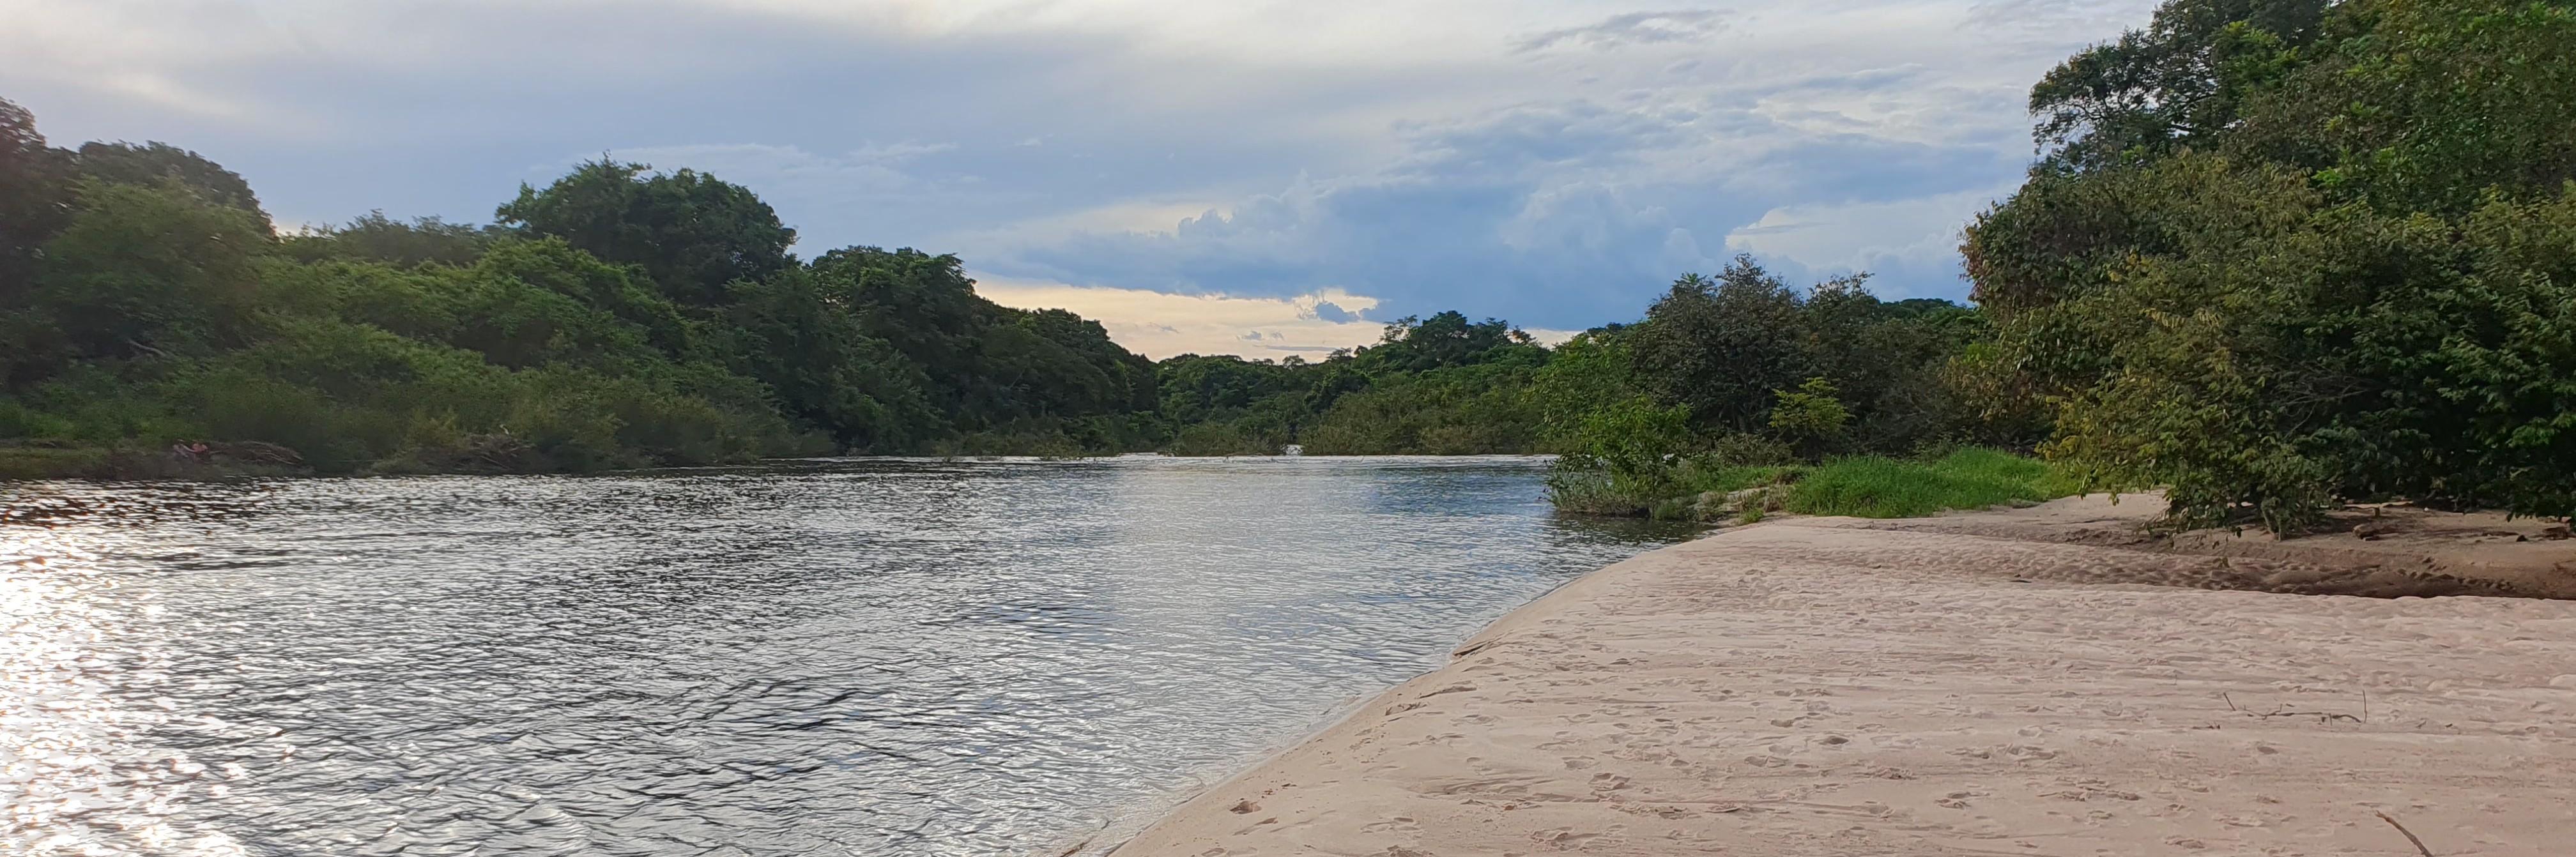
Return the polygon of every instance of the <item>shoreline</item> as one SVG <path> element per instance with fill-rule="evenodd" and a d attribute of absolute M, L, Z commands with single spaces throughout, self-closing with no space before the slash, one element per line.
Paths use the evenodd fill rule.
<path fill-rule="evenodd" d="M 2576 788 L 2576 602 L 2517 598 L 2355 598 L 2284 593 L 2576 592 L 2576 543 L 2455 516 L 2408 512 L 2403 533 L 2288 539 L 2138 536 L 2150 503 L 2071 498 L 2034 507 L 1907 520 L 1792 519 L 1734 528 L 1606 566 L 1539 597 L 1462 641 L 1447 664 L 1390 689 L 1235 776 L 1168 809 L 1111 850 L 1124 857 L 1335 853 L 1395 857 L 1562 852 L 1643 855 L 2403 853 L 2413 847 L 2374 814 L 2386 812 L 2440 853 L 2541 854 L 2546 843 L 2576 840 L 2576 810 L 2554 798 Z"/>

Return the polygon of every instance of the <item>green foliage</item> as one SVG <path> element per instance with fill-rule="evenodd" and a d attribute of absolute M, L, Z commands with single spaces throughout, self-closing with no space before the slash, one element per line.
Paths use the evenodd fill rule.
<path fill-rule="evenodd" d="M 1781 464 L 1852 452 L 1900 453 L 1973 431 L 1957 390 L 1975 391 L 1950 375 L 1974 342 L 1992 334 L 1981 314 L 1941 301 L 1882 302 L 1863 288 L 1864 276 L 1837 277 L 1800 295 L 1746 257 L 1739 257 L 1716 279 L 1687 274 L 1633 326 L 1592 331 L 1566 344 L 1539 373 L 1530 395 L 1545 445 L 1563 453 L 1551 474 L 1551 493 L 1559 508 L 1599 513 L 1708 518 L 1727 492 L 1740 491 Z"/>
<path fill-rule="evenodd" d="M 1330 455 L 1425 454 L 1444 455 L 1524 452 L 1535 445 L 1538 420 L 1526 391 L 1534 371 L 1525 366 L 1503 364 L 1457 365 L 1411 374 L 1392 375 L 1369 389 L 1339 397 L 1302 436 L 1306 453 Z"/>
<path fill-rule="evenodd" d="M 1539 422 L 1542 446 L 1555 452 L 1573 448 L 1581 443 L 1579 436 L 1586 416 L 1642 396 L 1633 379 L 1633 354 L 1620 329 L 1603 329 L 1578 334 L 1556 349 L 1547 364 L 1536 372 L 1529 391 Z"/>
<path fill-rule="evenodd" d="M 564 238 L 572 246 L 613 263 L 639 265 L 672 301 L 695 307 L 723 304 L 728 283 L 772 277 L 794 264 L 785 249 L 795 242 L 795 231 L 781 224 L 772 208 L 747 189 L 692 170 L 647 174 L 648 166 L 604 159 L 582 164 L 542 191 L 523 184 L 518 198 L 495 211 L 499 223 L 519 227 L 532 235 Z"/>
<path fill-rule="evenodd" d="M 2094 485 L 2169 484 L 2174 515 L 2196 524 L 2254 519 L 2283 532 L 2309 525 L 2328 502 L 2393 497 L 2560 517 L 2576 509 L 2576 444 L 2566 415 L 2576 406 L 2576 248 L 2576 48 L 2576 10 L 2563 4 L 2457 0 L 2345 0 L 2286 30 L 2259 9 L 2170 3 L 2157 22 L 2187 19 L 2211 49 L 2150 61 L 2162 78 L 2189 78 L 2208 93 L 2189 132 L 2159 145 L 2124 143 L 2121 158 L 2043 162 L 2020 192 L 1972 225 L 1965 248 L 1980 301 L 1996 313 L 1996 342 L 1969 355 L 1978 410 L 2007 422 L 2052 409 L 2055 427 L 2045 452 Z M 2050 117 L 2040 134 L 2072 148 L 2098 144 L 2117 122 L 2086 121 L 2072 138 Z M 2086 74 L 2080 56 L 2050 79 Z M 2183 90 L 2159 83 L 2153 103 Z"/>
<path fill-rule="evenodd" d="M 473 264 L 506 231 L 493 227 L 448 223 L 436 217 L 423 217 L 408 223 L 391 220 L 377 210 L 340 226 L 319 228 L 283 237 L 282 249 L 287 256 L 306 262 L 333 260 L 382 262 L 399 268 L 425 264 L 460 266 Z"/>
<path fill-rule="evenodd" d="M 1813 442 L 1826 441 L 1841 435 L 1850 419 L 1850 411 L 1838 400 L 1839 392 L 1833 383 L 1823 377 L 1812 377 L 1803 382 L 1797 392 L 1774 391 L 1778 399 L 1769 416 L 1769 427 L 1785 438 Z"/>
<path fill-rule="evenodd" d="M 239 175 L 196 153 L 156 141 L 144 144 L 93 142 L 82 144 L 73 157 L 80 176 L 100 184 L 152 187 L 174 186 L 207 203 L 239 211 L 255 217 L 263 234 L 270 229 L 269 221 L 250 185 Z"/>
<path fill-rule="evenodd" d="M 1101 326 L 1062 311 L 1005 309 L 976 296 L 955 257 L 851 247 L 803 266 L 783 253 L 792 236 L 749 191 L 692 173 L 644 176 L 640 167 L 599 162 L 503 208 L 517 230 L 365 217 L 341 226 L 275 238 L 240 177 L 186 151 L 164 146 L 92 145 L 75 154 L 46 147 L 25 112 L 1 103 L 0 230 L 43 249 L 13 244 L 8 271 L 25 274 L 0 291 L 0 437 L 75 445 L 123 461 L 176 440 L 281 444 L 320 472 L 551 471 L 717 463 L 833 451 L 1082 453 L 1147 448 L 1168 436 L 1155 416 L 1156 367 L 1110 342 Z"/>
<path fill-rule="evenodd" d="M 1546 360 L 1545 350 L 1535 345 L 1527 334 L 1499 320 L 1472 322 L 1456 311 L 1445 311 L 1426 319 L 1408 316 L 1386 326 L 1380 344 L 1359 348 L 1350 361 L 1354 370 L 1374 374 L 1429 371 L 1442 368 L 1499 363 L 1533 366 Z"/>
<path fill-rule="evenodd" d="M 1690 407 L 1699 429 L 1712 435 L 1758 433 L 1772 428 L 1771 414 L 1781 391 L 1821 377 L 1849 416 L 1848 431 L 1796 436 L 1816 454 L 1829 450 L 1906 451 L 1950 431 L 1956 409 L 1942 368 L 1987 329 L 1979 314 L 1942 301 L 1882 302 L 1864 288 L 1865 275 L 1835 278 L 1801 295 L 1746 257 L 1737 257 L 1717 279 L 1686 275 L 1622 338 L 1633 352 L 1633 382 L 1660 400 Z"/>
<path fill-rule="evenodd" d="M 1293 357 L 1288 362 L 1252 361 L 1232 356 L 1180 355 L 1158 364 L 1158 413 L 1172 437 L 1163 450 L 1176 455 L 1271 455 L 1296 442 L 1300 432 L 1317 419 L 1316 401 L 1339 395 L 1355 383 L 1365 386 L 1365 377 L 1347 371 L 1320 372 Z"/>
<path fill-rule="evenodd" d="M 1872 455 L 1832 460 L 1806 472 L 1796 480 L 1786 505 L 1789 511 L 1814 515 L 1843 515 L 1874 518 L 1918 517 L 1946 510 L 1976 509 L 2017 502 L 2035 502 L 2075 494 L 2077 484 L 2042 462 L 1988 449 L 1962 449 L 1933 460 L 1903 460 Z"/>
<path fill-rule="evenodd" d="M 1803 306 L 1801 297 L 1746 256 L 1736 257 L 1715 281 L 1693 273 L 1675 281 L 1668 294 L 1652 305 L 1630 340 L 1637 374 L 1647 389 L 1659 399 L 1687 407 L 1705 426 L 1738 432 L 1754 430 L 1763 424 L 1773 390 L 1791 386 L 1810 374 L 1808 345 L 1800 324 Z"/>
<path fill-rule="evenodd" d="M 1297 443 L 1309 454 L 1343 455 L 1527 453 L 1545 447 L 1541 399 L 1533 390 L 1559 357 L 1502 321 L 1470 322 L 1459 312 L 1443 312 L 1427 318 L 1408 317 L 1385 326 L 1380 342 L 1312 364 L 1294 357 L 1278 362 L 1186 355 L 1162 362 L 1159 408 L 1174 439 L 1165 449 L 1176 454 L 1266 454 Z"/>
<path fill-rule="evenodd" d="M 850 309 L 860 334 L 881 342 L 919 368 L 924 378 L 921 390 L 931 408 L 949 414 L 956 431 L 991 431 L 1016 421 L 1069 419 L 1153 409 L 1157 389 L 1154 364 L 1115 345 L 1098 324 L 1060 310 L 1030 311 L 1001 307 L 976 295 L 956 256 L 855 246 L 825 253 L 809 267 L 819 289 Z"/>
<path fill-rule="evenodd" d="M 87 182 L 78 191 L 78 212 L 65 229 L 45 245 L 29 307 L 52 322 L 64 350 L 76 358 L 205 353 L 242 342 L 259 284 L 251 261 L 269 245 L 264 221 L 246 211 L 208 204 L 178 184 L 138 185 Z"/>
<path fill-rule="evenodd" d="M 2324 37 L 2307 50 L 2285 55 L 2280 83 L 2259 90 L 2218 146 L 2238 158 L 2291 165 L 2311 174 L 2337 201 L 2361 200 L 2386 213 L 2421 211 L 2454 216 L 2483 204 L 2489 191 L 2550 195 L 2576 173 L 2576 58 L 2576 5 L 2522 0 L 2346 0 L 2326 15 Z"/>
<path fill-rule="evenodd" d="M 2089 170 L 2167 154 L 2181 147 L 2202 145 L 2238 121 L 2240 104 L 2282 74 L 2289 53 L 2316 40 L 2327 0 L 2172 0 L 2160 7 L 2148 27 L 2080 52 L 2049 72 L 2030 92 L 2029 111 L 2043 117 L 2034 134 L 2043 147 L 2052 147 L 2050 167 Z"/>
<path fill-rule="evenodd" d="M 1584 414 L 1571 435 L 1571 448 L 1562 453 L 1548 480 L 1551 500 L 1559 509 L 1600 514 L 1636 514 L 1648 511 L 1658 501 L 1692 492 L 1697 463 L 1684 453 L 1692 444 L 1688 406 L 1659 407 L 1650 398 L 1638 396 Z"/>
<path fill-rule="evenodd" d="M 32 285 L 33 267 L 39 247 L 68 222 L 70 215 L 70 181 L 74 171 L 69 153 L 49 147 L 28 111 L 11 101 L 0 99 L 0 302 L 21 302 Z"/>

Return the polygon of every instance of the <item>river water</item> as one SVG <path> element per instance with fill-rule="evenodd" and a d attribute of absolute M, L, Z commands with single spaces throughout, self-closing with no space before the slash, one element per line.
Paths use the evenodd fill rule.
<path fill-rule="evenodd" d="M 1067 462 L 854 461 L 611 476 L 273 480 L 214 484 L 0 483 L 0 852 L 69 855 L 1009 855 L 1098 850 L 1173 801 L 1307 732 L 1356 700 L 1437 664 L 1457 641 L 1491 619 L 1580 573 L 1680 537 L 1676 532 L 1558 518 L 1546 510 L 1538 459 L 1120 459 Z"/>

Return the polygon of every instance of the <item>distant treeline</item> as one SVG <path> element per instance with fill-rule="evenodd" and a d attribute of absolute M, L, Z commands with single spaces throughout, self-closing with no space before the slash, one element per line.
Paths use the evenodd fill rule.
<path fill-rule="evenodd" d="M 1612 513 L 1729 514 L 1824 459 L 1874 455 L 1944 461 L 1946 468 L 1859 467 L 1877 482 L 1948 478 L 1955 496 L 2019 496 L 2084 487 L 2167 487 L 2180 520 L 2302 527 L 2333 502 L 2399 498 L 2559 517 L 2576 511 L 2576 5 L 2564 0 L 2172 0 L 2147 27 L 2074 55 L 2032 89 L 2040 154 L 2021 190 L 1975 219 L 1963 247 L 1977 305 L 1876 299 L 1856 275 L 1796 289 L 1742 257 L 1712 277 L 1684 275 L 1633 324 L 1604 326 L 1546 348 L 1506 323 L 1449 312 L 1389 324 L 1381 342 L 1314 361 L 1185 356 L 1152 363 L 1111 343 L 1099 325 L 1066 312 L 1006 309 L 976 296 L 955 257 L 854 246 L 799 260 L 792 232 L 750 191 L 703 174 L 600 161 L 498 207 L 491 227 L 369 217 L 324 230 L 276 233 L 241 178 L 191 153 L 159 144 L 48 148 L 24 110 L 0 104 L 0 444 L 132 445 L 192 439 L 278 443 L 322 471 L 563 470 L 720 462 L 804 453 L 1269 454 L 1296 443 L 1312 454 L 1563 452 L 1552 486 L 1562 507 Z M 1964 445 L 2039 452 L 2055 474 L 1947 451 Z"/>
<path fill-rule="evenodd" d="M 751 192 L 698 173 L 647 174 L 641 166 L 600 161 L 501 206 L 494 227 L 367 217 L 323 231 L 277 233 L 242 178 L 191 152 L 159 144 L 90 143 L 74 151 L 46 147 L 25 111 L 0 101 L 0 438 L 150 447 L 177 440 L 260 441 L 289 447 L 318 471 L 563 471 L 744 461 L 766 456 L 844 452 L 1075 451 L 1150 446 L 1156 367 L 1110 342 L 1099 326 L 1064 312 L 1006 309 L 976 296 L 954 257 L 853 246 L 803 260 L 786 252 L 795 235 Z"/>
<path fill-rule="evenodd" d="M 1060 310 L 1007 309 L 977 296 L 955 256 L 851 246 L 803 260 L 788 252 L 796 237 L 752 191 L 703 174 L 601 160 L 499 206 L 489 227 L 369 215 L 336 227 L 277 231 L 242 177 L 190 151 L 162 144 L 87 143 L 74 151 L 47 146 L 27 111 L 0 101 L 0 439 L 21 449 L 83 445 L 149 452 L 182 442 L 275 444 L 320 472 L 558 471 L 732 462 L 802 454 L 1273 454 L 1294 443 L 1315 454 L 1546 452 L 1577 447 L 1584 414 L 1654 393 L 1701 410 L 1706 426 L 1740 428 L 1765 411 L 1772 387 L 1829 377 L 1855 402 L 1852 448 L 1900 447 L 1928 436 L 1918 376 L 1978 329 L 1970 312 L 1942 302 L 1878 303 L 1848 281 L 1803 298 L 1743 261 L 1720 281 L 1686 278 L 1634 338 L 1614 327 L 1550 350 L 1508 324 L 1449 312 L 1389 324 L 1382 342 L 1310 362 L 1185 355 L 1155 364 L 1112 343 L 1098 324 Z"/>

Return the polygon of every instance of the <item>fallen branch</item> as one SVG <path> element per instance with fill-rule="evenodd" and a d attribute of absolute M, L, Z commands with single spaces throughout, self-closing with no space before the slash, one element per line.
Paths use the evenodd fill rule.
<path fill-rule="evenodd" d="M 2433 852 L 2414 834 L 2392 817 L 2383 812 L 2374 812 L 2374 814 L 2395 828 L 2411 842 L 2419 851 L 2422 857 L 2434 857 Z"/>

